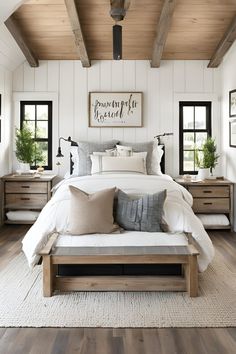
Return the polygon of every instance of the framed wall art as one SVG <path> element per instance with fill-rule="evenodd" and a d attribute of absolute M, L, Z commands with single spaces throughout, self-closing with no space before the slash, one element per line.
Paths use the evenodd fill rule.
<path fill-rule="evenodd" d="M 89 127 L 142 127 L 142 92 L 89 92 Z"/>
<path fill-rule="evenodd" d="M 229 93 L 229 117 L 236 117 L 236 89 L 231 91 Z"/>
<path fill-rule="evenodd" d="M 236 147 L 236 120 L 229 123 L 229 143 L 230 147 Z"/>

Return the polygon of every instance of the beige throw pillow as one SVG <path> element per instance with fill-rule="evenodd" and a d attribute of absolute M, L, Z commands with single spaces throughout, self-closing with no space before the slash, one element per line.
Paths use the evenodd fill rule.
<path fill-rule="evenodd" d="M 97 233 L 110 233 L 118 229 L 118 225 L 114 225 L 113 212 L 113 205 L 116 188 L 107 189 L 99 191 L 93 194 L 88 194 L 81 190 L 73 186 L 69 186 L 70 191 L 71 195 L 70 205 L 69 222 L 69 233 L 77 235 Z"/>

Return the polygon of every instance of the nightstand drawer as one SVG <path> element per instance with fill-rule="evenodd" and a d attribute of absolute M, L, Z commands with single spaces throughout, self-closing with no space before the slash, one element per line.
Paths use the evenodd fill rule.
<path fill-rule="evenodd" d="M 230 194 L 229 186 L 190 186 L 188 190 L 192 195 L 195 199 L 195 197 L 200 198 L 212 197 L 217 198 L 228 198 Z"/>
<path fill-rule="evenodd" d="M 206 213 L 219 212 L 229 212 L 230 208 L 230 202 L 229 198 L 194 198 L 193 203 L 193 211 L 196 212 Z"/>
<path fill-rule="evenodd" d="M 39 209 L 43 207 L 47 202 L 47 195 L 45 194 L 6 194 L 5 199 L 6 208 L 19 209 L 23 209 L 32 208 Z"/>
<path fill-rule="evenodd" d="M 43 182 L 24 182 L 21 181 L 17 182 L 6 182 L 5 185 L 5 193 L 47 193 L 47 183 Z"/>

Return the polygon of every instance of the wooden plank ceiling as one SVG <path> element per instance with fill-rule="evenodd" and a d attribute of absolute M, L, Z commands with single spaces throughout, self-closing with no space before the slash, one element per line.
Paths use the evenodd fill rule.
<path fill-rule="evenodd" d="M 163 52 L 162 59 L 211 59 L 223 37 L 236 15 L 236 0 L 177 0 Z M 79 56 L 64 0 L 30 0 L 20 7 L 13 15 L 21 31 L 24 35 L 30 48 L 38 59 L 79 59 Z M 152 59 L 154 41 L 157 35 L 156 31 L 164 0 L 132 0 L 124 21 L 120 22 L 123 27 L 123 59 Z M 110 0 L 76 0 L 81 25 L 87 49 L 89 59 L 112 59 L 112 27 L 115 23 L 109 15 L 110 7 Z"/>

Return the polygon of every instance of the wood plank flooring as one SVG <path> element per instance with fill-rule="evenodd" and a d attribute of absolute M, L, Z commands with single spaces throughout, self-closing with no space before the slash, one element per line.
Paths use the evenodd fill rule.
<path fill-rule="evenodd" d="M 132 329 L 72 328 L 0 328 L 0 354 L 101 354 L 214 354 L 232 354 L 236 353 L 236 328 L 192 328 L 188 329 L 184 328 L 169 328 L 165 329 L 143 328 Z M 24 226 L 8 225 L 0 229 L 0 270 L 4 268 L 7 264 L 20 251 L 22 238 L 29 226 Z M 236 233 L 230 233 L 226 231 L 211 231 L 210 234 L 215 246 L 221 253 L 227 266 L 232 269 L 235 269 L 236 263 Z"/>

